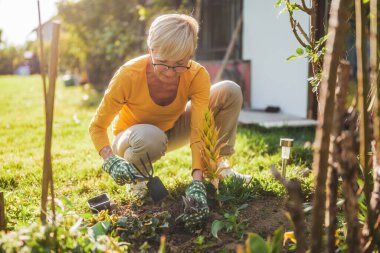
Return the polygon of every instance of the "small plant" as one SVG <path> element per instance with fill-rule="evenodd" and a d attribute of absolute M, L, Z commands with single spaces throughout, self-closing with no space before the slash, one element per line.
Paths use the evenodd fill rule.
<path fill-rule="evenodd" d="M 292 154 L 290 155 L 289 164 L 294 164 L 298 166 L 306 167 L 310 168 L 312 167 L 313 159 L 313 151 L 311 147 L 305 147 L 307 148 L 297 145 L 293 147 Z"/>
<path fill-rule="evenodd" d="M 253 186 L 252 181 L 248 182 L 241 178 L 237 177 L 225 177 L 220 184 L 219 196 L 217 196 L 218 200 L 224 203 L 228 203 L 237 206 L 241 205 L 245 203 L 254 197 L 255 190 Z"/>
<path fill-rule="evenodd" d="M 96 241 L 92 239 L 88 232 L 88 228 L 86 227 L 82 217 L 74 212 L 73 211 L 65 210 L 63 204 L 57 209 L 58 213 L 56 217 L 55 224 L 49 223 L 43 224 L 40 222 L 34 222 L 24 227 L 19 227 L 17 231 L 13 231 L 6 233 L 3 231 L 0 232 L 0 252 L 101 252 L 108 248 L 108 252 L 121 252 L 129 250 L 129 245 L 125 244 L 118 244 L 116 239 L 103 234 L 99 236 Z M 97 219 L 100 222 L 107 222 L 112 223 L 111 219 L 107 212 L 103 212 Z M 53 237 L 54 233 L 57 233 L 57 238 Z M 61 203 L 57 198 L 56 200 L 61 204 Z"/>
<path fill-rule="evenodd" d="M 249 253 L 253 252 L 268 253 L 281 253 L 282 251 L 283 246 L 284 230 L 282 226 L 275 231 L 274 236 L 266 241 L 259 235 L 254 233 L 249 233 L 244 248 L 242 245 L 238 245 L 236 252 L 239 253 Z"/>
<path fill-rule="evenodd" d="M 144 217 L 139 218 L 130 216 L 124 217 L 119 217 L 116 223 L 113 228 L 111 235 L 114 236 L 119 236 L 119 241 L 132 242 L 148 240 L 154 242 L 160 242 L 160 232 L 161 232 L 169 227 L 168 219 L 170 218 L 170 213 L 166 212 L 161 212 L 152 214 L 148 214 Z"/>
<path fill-rule="evenodd" d="M 243 237 L 245 230 L 248 226 L 248 224 L 247 220 L 245 220 L 239 221 L 238 217 L 241 209 L 247 208 L 248 204 L 244 204 L 242 205 L 236 209 L 234 213 L 225 213 L 224 215 L 224 219 L 222 220 L 215 220 L 212 224 L 211 231 L 212 235 L 216 238 L 218 238 L 218 231 L 223 230 L 227 233 L 232 233 L 237 239 L 241 239 Z"/>
<path fill-rule="evenodd" d="M 204 113 L 204 120 L 202 128 L 200 131 L 201 142 L 202 144 L 201 154 L 203 165 L 203 175 L 208 179 L 218 192 L 219 187 L 219 183 L 222 178 L 221 172 L 226 168 L 219 168 L 219 164 L 221 160 L 220 152 L 222 148 L 227 144 L 225 143 L 221 143 L 221 139 L 219 139 L 219 134 L 220 130 L 216 127 L 214 118 L 212 112 L 209 110 Z"/>
<path fill-rule="evenodd" d="M 193 242 L 195 245 L 195 252 L 201 252 L 201 251 L 212 247 L 216 245 L 216 242 L 208 240 L 202 235 L 198 235 L 193 241 Z"/>

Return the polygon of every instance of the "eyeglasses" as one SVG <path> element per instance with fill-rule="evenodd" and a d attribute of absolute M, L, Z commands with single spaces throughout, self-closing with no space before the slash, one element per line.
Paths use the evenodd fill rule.
<path fill-rule="evenodd" d="M 186 71 L 191 68 L 192 61 L 190 61 L 190 66 L 180 66 L 182 65 L 176 66 L 169 66 L 165 64 L 155 64 L 152 60 L 152 64 L 155 69 L 156 70 L 160 72 L 164 72 L 171 68 L 172 69 L 177 73 L 182 73 Z"/>

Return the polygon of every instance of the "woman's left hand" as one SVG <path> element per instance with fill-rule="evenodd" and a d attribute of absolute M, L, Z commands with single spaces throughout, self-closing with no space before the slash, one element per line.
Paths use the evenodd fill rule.
<path fill-rule="evenodd" d="M 189 229 L 191 232 L 195 232 L 200 226 L 209 214 L 209 208 L 207 204 L 207 195 L 206 188 L 202 181 L 195 180 L 190 183 L 185 192 L 186 196 L 182 198 L 184 199 L 185 207 L 184 213 L 180 216 L 180 220 L 184 223 L 185 227 Z"/>

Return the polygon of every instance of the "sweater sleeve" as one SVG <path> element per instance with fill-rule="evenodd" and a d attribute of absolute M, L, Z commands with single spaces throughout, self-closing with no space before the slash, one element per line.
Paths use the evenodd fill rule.
<path fill-rule="evenodd" d="M 97 151 L 100 152 L 100 150 L 106 146 L 110 145 L 109 136 L 108 138 L 107 129 L 115 117 L 119 112 L 123 105 L 127 103 L 131 88 L 130 81 L 127 75 L 125 67 L 121 67 L 115 74 L 111 80 L 109 85 L 100 104 L 97 109 L 95 114 L 92 119 L 89 126 L 89 133 L 91 137 L 93 143 Z"/>
<path fill-rule="evenodd" d="M 209 75 L 207 71 L 202 67 L 194 78 L 191 84 L 190 89 L 190 97 L 192 106 L 191 113 L 191 124 L 190 145 L 192 153 L 192 169 L 199 169 L 202 167 L 201 154 L 201 141 L 199 133 L 199 130 L 202 125 L 203 114 L 207 111 L 209 105 L 210 89 L 211 84 Z"/>

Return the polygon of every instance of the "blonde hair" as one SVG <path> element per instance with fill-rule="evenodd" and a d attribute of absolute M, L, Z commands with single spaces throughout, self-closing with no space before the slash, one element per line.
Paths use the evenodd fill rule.
<path fill-rule="evenodd" d="M 150 26 L 147 42 L 149 48 L 160 58 L 167 60 L 173 60 L 177 61 L 192 56 L 195 52 L 197 45 L 199 26 L 198 22 L 191 16 L 183 14 L 166 14 L 157 17 Z"/>

